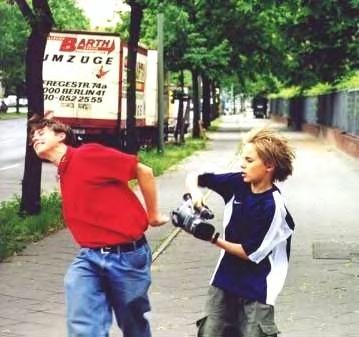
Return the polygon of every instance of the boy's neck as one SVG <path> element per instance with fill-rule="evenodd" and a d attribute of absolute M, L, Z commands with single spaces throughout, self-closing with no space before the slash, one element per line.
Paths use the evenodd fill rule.
<path fill-rule="evenodd" d="M 264 180 L 263 180 L 259 182 L 252 182 L 251 185 L 251 189 L 252 193 L 257 194 L 263 193 L 273 188 L 273 184 L 271 180 L 268 181 Z"/>
<path fill-rule="evenodd" d="M 61 143 L 51 154 L 48 159 L 51 162 L 56 166 L 60 166 L 59 165 L 62 159 L 65 155 L 67 150 L 67 146 L 65 144 Z"/>

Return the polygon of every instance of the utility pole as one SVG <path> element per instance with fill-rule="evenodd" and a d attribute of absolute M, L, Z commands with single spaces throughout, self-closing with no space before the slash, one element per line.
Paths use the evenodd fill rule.
<path fill-rule="evenodd" d="M 158 152 L 161 153 L 164 151 L 164 72 L 163 49 L 163 30 L 164 14 L 160 11 L 157 17 L 157 32 L 158 44 L 157 49 L 158 55 L 157 78 L 157 88 L 158 110 Z"/>

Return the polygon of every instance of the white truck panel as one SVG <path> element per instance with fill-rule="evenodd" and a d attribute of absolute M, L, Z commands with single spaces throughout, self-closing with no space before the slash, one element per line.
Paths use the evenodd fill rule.
<path fill-rule="evenodd" d="M 145 110 L 146 112 L 145 117 L 146 123 L 145 121 L 146 126 L 156 126 L 158 118 L 158 93 L 157 88 L 158 84 L 157 79 L 158 75 L 157 74 L 158 59 L 156 50 L 148 50 L 147 59 L 146 85 L 145 88 Z"/>
<path fill-rule="evenodd" d="M 120 52 L 121 42 L 119 37 L 105 34 L 95 34 L 56 32 L 51 32 L 49 35 L 44 56 L 43 66 L 44 98 L 45 110 L 53 110 L 55 117 L 116 120 L 118 115 L 119 105 L 119 94 Z"/>

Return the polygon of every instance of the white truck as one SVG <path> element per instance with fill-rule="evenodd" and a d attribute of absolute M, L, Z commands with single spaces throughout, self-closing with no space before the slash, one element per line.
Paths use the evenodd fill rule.
<path fill-rule="evenodd" d="M 71 126 L 75 133 L 85 141 L 94 140 L 120 146 L 124 131 L 126 127 L 127 47 L 120 37 L 114 34 L 64 31 L 54 31 L 49 34 L 43 61 L 43 78 L 45 115 L 50 113 L 54 118 L 58 119 Z M 157 131 L 157 51 L 138 48 L 136 74 L 136 124 L 142 142 L 149 142 L 156 139 Z"/>

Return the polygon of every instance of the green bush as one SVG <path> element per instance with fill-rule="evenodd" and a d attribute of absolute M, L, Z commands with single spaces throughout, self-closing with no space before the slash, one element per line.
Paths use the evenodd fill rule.
<path fill-rule="evenodd" d="M 0 261 L 9 256 L 22 250 L 28 243 L 37 241 L 49 234 L 58 230 L 64 227 L 61 214 L 61 202 L 59 194 L 55 192 L 51 193 L 52 194 L 42 196 L 41 204 L 42 206 L 42 210 L 40 214 L 31 216 L 19 216 L 19 208 L 20 200 L 17 198 L 9 201 L 1 202 L 0 207 Z"/>
<path fill-rule="evenodd" d="M 308 89 L 304 91 L 304 95 L 307 96 L 316 96 L 326 94 L 332 92 L 334 89 L 333 85 L 332 85 L 328 83 L 317 83 L 317 84 Z"/>
<path fill-rule="evenodd" d="M 293 97 L 302 95 L 307 96 L 316 96 L 326 94 L 338 90 L 342 90 L 359 89 L 359 70 L 349 72 L 349 73 L 339 79 L 334 83 L 319 83 L 307 89 L 303 90 L 300 86 L 295 86 L 283 88 L 277 93 L 267 96 L 272 99 L 281 98 L 289 99 Z"/>
<path fill-rule="evenodd" d="M 214 132 L 218 130 L 220 125 L 222 121 L 222 119 L 220 118 L 216 118 L 216 119 L 212 121 L 210 127 L 209 126 L 208 131 L 210 131 Z"/>
<path fill-rule="evenodd" d="M 282 88 L 278 93 L 274 94 L 270 94 L 268 97 L 272 99 L 279 98 L 283 98 L 287 99 L 300 95 L 301 91 L 301 87 L 297 86 L 290 86 L 292 87 Z"/>
<path fill-rule="evenodd" d="M 359 70 L 356 71 L 352 73 L 350 73 L 345 76 L 335 85 L 336 89 L 340 90 L 353 89 L 358 89 L 359 87 Z"/>

